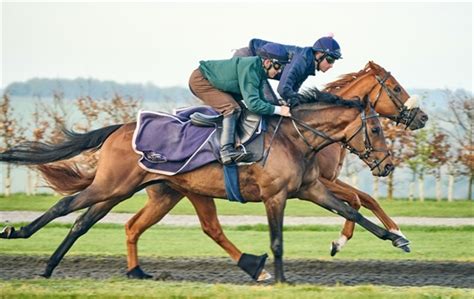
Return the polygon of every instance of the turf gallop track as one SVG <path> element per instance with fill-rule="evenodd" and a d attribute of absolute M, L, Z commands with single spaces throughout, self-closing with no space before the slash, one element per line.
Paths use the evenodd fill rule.
<path fill-rule="evenodd" d="M 400 286 L 423 286 L 430 285 L 469 288 L 474 288 L 474 262 L 454 262 L 386 261 L 373 260 L 363 261 L 324 261 L 299 259 L 297 260 L 287 260 L 285 264 L 286 276 L 289 282 L 298 284 L 309 283 L 313 284 L 332 285 L 338 283 L 346 285 L 355 285 L 366 284 Z M 255 284 L 252 280 L 227 258 L 142 258 L 141 263 L 143 270 L 154 275 L 154 280 L 181 281 L 189 281 L 211 283 Z M 71 256 L 65 258 L 53 274 L 53 278 L 87 278 L 102 279 L 125 276 L 126 261 L 125 257 L 103 257 Z M 44 268 L 47 258 L 43 256 L 28 256 L 0 255 L 0 280 L 37 278 Z M 273 269 L 271 260 L 268 260 L 266 269 L 272 273 Z"/>

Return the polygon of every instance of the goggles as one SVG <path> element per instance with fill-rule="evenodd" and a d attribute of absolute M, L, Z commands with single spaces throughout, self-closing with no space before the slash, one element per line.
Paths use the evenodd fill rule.
<path fill-rule="evenodd" d="M 279 71 L 283 69 L 284 67 L 284 65 L 277 60 L 273 59 L 271 60 L 272 62 L 272 67 L 277 71 Z"/>
<path fill-rule="evenodd" d="M 329 55 L 328 54 L 325 58 L 328 63 L 330 64 L 334 64 L 334 63 L 336 60 L 337 59 Z"/>

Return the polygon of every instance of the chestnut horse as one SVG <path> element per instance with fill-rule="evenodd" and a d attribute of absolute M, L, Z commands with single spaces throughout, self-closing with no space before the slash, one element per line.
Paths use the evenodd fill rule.
<path fill-rule="evenodd" d="M 401 123 L 412 130 L 423 128 L 428 120 L 428 115 L 418 108 L 417 98 L 412 98 L 390 73 L 370 60 L 360 72 L 344 75 L 341 79 L 328 84 L 324 91 L 333 93 L 344 98 L 349 98 L 357 96 L 361 98 L 368 96 L 377 113 L 394 121 L 398 124 Z M 321 172 L 320 181 L 334 194 L 350 203 L 354 208 L 359 209 L 361 205 L 373 212 L 389 231 L 402 235 L 399 227 L 384 211 L 376 200 L 369 195 L 345 183 L 338 179 L 345 157 L 346 151 L 334 144 L 323 149 L 318 155 L 318 161 Z M 334 256 L 346 243 L 352 237 L 354 229 L 354 222 L 346 221 L 339 239 L 332 242 L 331 247 L 331 255 Z"/>
<path fill-rule="evenodd" d="M 374 62 L 369 62 L 361 71 L 344 75 L 341 79 L 327 85 L 325 91 L 347 98 L 358 97 L 362 98 L 367 96 L 379 114 L 396 122 L 404 124 L 408 129 L 415 130 L 424 127 L 428 117 L 424 112 L 419 109 L 413 99 L 391 74 Z M 145 207 L 127 222 L 126 226 L 129 276 L 136 278 L 145 278 L 152 277 L 143 272 L 139 266 L 137 251 L 137 243 L 140 236 L 145 230 L 162 219 L 165 213 L 155 206 L 165 197 L 174 202 L 186 196 L 192 203 L 195 208 L 201 223 L 203 231 L 222 247 L 235 261 L 239 260 L 242 254 L 226 237 L 222 230 L 217 217 L 215 204 L 212 198 L 207 198 L 200 195 L 193 194 L 188 191 L 182 194 L 166 186 L 154 185 L 147 188 L 149 200 Z M 355 209 L 359 209 L 361 205 L 371 210 L 380 220 L 389 231 L 405 237 L 401 232 L 398 226 L 383 210 L 377 201 L 367 194 L 348 185 L 338 179 L 346 152 L 339 144 L 331 144 L 318 152 L 315 159 L 320 175 L 319 180 L 337 197 L 346 201 Z M 340 238 L 331 243 L 331 255 L 335 255 L 353 235 L 354 222 L 346 220 Z M 408 244 L 403 244 L 402 249 L 409 251 Z M 263 272 L 262 278 L 269 275 Z M 211 213 L 214 217 L 210 217 Z"/>
<path fill-rule="evenodd" d="M 396 248 L 407 244 L 407 240 L 372 223 L 354 209 L 335 197 L 319 180 L 319 170 L 316 163 L 316 150 L 335 142 L 341 142 L 370 166 L 374 175 L 385 176 L 392 171 L 393 167 L 379 120 L 367 99 L 363 101 L 354 100 L 350 101 L 317 99 L 320 93 L 313 89 L 301 97 L 304 103 L 292 110 L 293 118 L 283 118 L 278 133 L 274 137 L 271 153 L 265 165 L 255 164 L 240 167 L 239 177 L 242 195 L 250 202 L 264 202 L 270 229 L 271 247 L 274 257 L 276 282 L 285 281 L 283 269 L 283 214 L 287 198 L 295 197 L 313 202 L 362 226 L 381 239 L 390 240 Z M 0 238 L 28 238 L 55 218 L 89 207 L 87 211 L 77 219 L 66 238 L 49 259 L 43 276 L 48 277 L 76 240 L 114 206 L 147 186 L 160 183 L 155 191 L 175 190 L 182 194 L 193 194 L 207 198 L 226 198 L 222 167 L 216 162 L 186 173 L 170 176 L 148 172 L 139 167 L 131 143 L 136 123 L 110 126 L 83 134 L 67 132 L 66 142 L 54 145 L 37 142 L 26 142 L 0 154 L 0 161 L 21 164 L 42 164 L 70 158 L 86 150 L 102 148 L 95 174 L 84 174 L 70 165 L 54 166 L 42 165 L 43 174 L 57 190 L 82 190 L 76 194 L 64 197 L 40 217 L 18 230 L 8 225 L 0 234 Z M 262 271 L 265 258 L 242 254 L 238 264 L 254 278 L 258 278 Z M 166 214 L 181 198 L 166 196 L 156 199 L 156 215 Z M 279 118 L 269 117 L 269 131 L 265 134 L 273 134 Z"/>

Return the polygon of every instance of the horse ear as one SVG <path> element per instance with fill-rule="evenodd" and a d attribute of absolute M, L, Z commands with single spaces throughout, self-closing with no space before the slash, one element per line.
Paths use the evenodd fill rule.
<path fill-rule="evenodd" d="M 365 65 L 364 70 L 368 71 L 370 69 L 371 65 L 371 61 L 370 61 Z"/>

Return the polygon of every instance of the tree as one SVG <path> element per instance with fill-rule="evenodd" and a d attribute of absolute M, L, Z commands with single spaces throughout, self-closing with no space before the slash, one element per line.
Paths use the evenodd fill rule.
<path fill-rule="evenodd" d="M 397 168 L 401 167 L 405 162 L 406 159 L 410 158 L 413 151 L 412 146 L 414 146 L 413 137 L 413 132 L 396 125 L 391 121 L 387 119 L 382 120 L 382 125 L 386 139 L 387 146 L 392 154 L 391 158 L 395 166 L 395 170 L 390 173 L 386 181 L 387 187 L 387 199 L 392 201 L 394 192 L 395 178 L 394 174 Z"/>
<path fill-rule="evenodd" d="M 13 114 L 14 110 L 11 104 L 10 97 L 6 93 L 2 95 L 2 100 L 0 103 L 0 150 L 3 151 L 10 149 L 13 145 L 24 140 L 24 136 L 25 128 L 21 125 L 21 121 L 15 118 Z M 8 162 L 5 166 L 4 188 L 3 192 L 5 196 L 9 196 L 11 192 L 11 174 L 12 166 Z"/>
<path fill-rule="evenodd" d="M 458 163 L 452 163 L 453 166 L 461 167 L 457 170 L 452 173 L 457 173 L 468 177 L 468 185 L 467 200 L 472 199 L 472 188 L 474 181 L 474 146 L 473 142 L 474 138 L 474 100 L 473 96 L 465 91 L 458 91 L 454 92 L 446 89 L 445 96 L 448 101 L 449 114 L 441 118 L 446 124 L 445 132 L 453 139 L 452 145 L 456 146 L 456 153 L 455 155 Z"/>
<path fill-rule="evenodd" d="M 33 141 L 37 142 L 44 141 L 45 133 L 50 126 L 48 120 L 44 119 L 43 114 L 44 113 L 40 113 L 40 108 L 38 103 L 36 103 L 35 108 L 35 112 L 33 113 L 32 136 Z M 39 184 L 39 178 L 38 173 L 34 171 L 34 167 L 30 167 L 28 170 L 27 185 L 27 195 L 32 195 L 36 194 L 36 191 Z"/>
<path fill-rule="evenodd" d="M 449 157 L 448 158 L 449 146 L 447 139 L 447 135 L 441 132 L 440 131 L 435 122 L 432 122 L 429 132 L 428 141 L 431 146 L 431 153 L 427 160 L 428 164 L 429 170 L 427 171 L 435 177 L 436 187 L 436 198 L 439 202 L 442 199 L 441 184 L 442 167 L 447 164 Z"/>
<path fill-rule="evenodd" d="M 67 105 L 63 93 L 55 92 L 53 96 L 53 105 L 48 105 L 40 100 L 37 104 L 37 109 L 36 109 L 39 118 L 38 122 L 43 123 L 45 122 L 48 123 L 47 129 L 37 133 L 41 135 L 42 138 L 47 139 L 51 143 L 58 143 L 64 140 L 64 137 L 62 131 L 66 126 L 66 121 L 71 113 L 70 105 Z"/>
<path fill-rule="evenodd" d="M 419 196 L 420 201 L 424 202 L 424 178 L 428 168 L 429 170 L 429 158 L 432 151 L 432 147 L 429 142 L 428 137 L 428 132 L 425 130 L 421 130 L 414 133 L 414 139 L 410 142 L 412 150 L 407 153 L 407 157 L 410 157 L 406 162 L 413 175 L 413 179 L 410 185 L 410 195 L 409 197 L 412 201 L 413 197 L 414 181 L 418 178 Z"/>
<path fill-rule="evenodd" d="M 136 119 L 138 109 L 141 105 L 141 101 L 130 97 L 126 98 L 120 96 L 116 94 L 112 98 L 110 102 L 104 102 L 102 106 L 102 110 L 106 115 L 105 122 L 107 124 L 126 123 L 135 121 Z"/>

